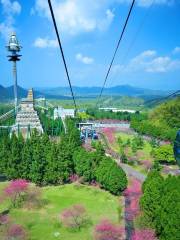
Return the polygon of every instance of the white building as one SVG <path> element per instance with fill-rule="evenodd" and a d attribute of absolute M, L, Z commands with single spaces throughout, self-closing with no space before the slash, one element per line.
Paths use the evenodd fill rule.
<path fill-rule="evenodd" d="M 55 108 L 54 111 L 54 119 L 60 118 L 65 119 L 66 117 L 70 117 L 74 118 L 75 116 L 75 110 L 73 109 L 65 109 L 61 107 L 57 107 L 59 108 Z"/>
<path fill-rule="evenodd" d="M 136 111 L 135 110 L 125 109 L 120 109 L 113 107 L 108 107 L 104 108 L 99 108 L 99 110 L 106 111 L 111 111 L 117 113 L 118 112 L 122 112 L 135 113 Z"/>

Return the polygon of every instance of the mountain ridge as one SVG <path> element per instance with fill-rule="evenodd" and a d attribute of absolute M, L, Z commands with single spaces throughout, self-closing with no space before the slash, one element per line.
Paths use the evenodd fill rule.
<path fill-rule="evenodd" d="M 152 96 L 163 96 L 169 94 L 169 92 L 162 91 L 158 90 L 145 89 L 143 88 L 135 87 L 128 85 L 118 85 L 118 86 L 107 88 L 104 89 L 103 95 L 112 96 L 124 96 L 137 97 Z M 48 99 L 62 99 L 66 100 L 71 99 L 71 95 L 70 92 L 69 87 L 57 87 L 55 88 L 34 88 L 34 94 L 36 98 L 41 97 L 45 97 Z M 101 88 L 102 87 L 81 87 L 73 86 L 73 90 L 76 97 L 81 98 L 94 98 L 98 96 L 100 92 Z M 12 100 L 14 97 L 14 91 L 13 86 L 5 87 L 1 85 L 0 86 L 0 101 Z M 21 98 L 25 98 L 27 95 L 28 90 L 19 86 L 18 87 L 18 97 Z"/>

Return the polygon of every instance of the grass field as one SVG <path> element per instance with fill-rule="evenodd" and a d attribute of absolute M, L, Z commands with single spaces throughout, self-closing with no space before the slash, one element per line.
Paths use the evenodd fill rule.
<path fill-rule="evenodd" d="M 29 210 L 23 208 L 15 209 L 10 210 L 10 216 L 13 221 L 14 222 L 22 225 L 26 228 L 31 240 L 51 240 L 55 239 L 70 240 L 92 240 L 93 226 L 97 223 L 102 219 L 107 218 L 111 220 L 116 223 L 118 222 L 118 208 L 122 206 L 120 206 L 121 199 L 112 195 L 109 193 L 94 187 L 85 186 L 83 185 L 70 184 L 61 186 L 53 187 L 46 187 L 42 188 L 43 194 L 42 198 L 47 202 L 43 207 L 39 209 Z M 62 226 L 59 220 L 59 216 L 63 209 L 68 208 L 74 204 L 82 204 L 86 208 L 88 215 L 93 223 L 88 226 L 83 228 L 79 231 L 74 232 L 67 229 Z M 0 205 L 0 212 L 6 210 L 9 206 L 9 202 L 5 202 Z M 1 182 L 0 187 L 0 195 L 2 194 L 2 190 L 6 184 Z M 61 234 L 57 237 L 53 234 L 57 233 L 57 232 Z"/>

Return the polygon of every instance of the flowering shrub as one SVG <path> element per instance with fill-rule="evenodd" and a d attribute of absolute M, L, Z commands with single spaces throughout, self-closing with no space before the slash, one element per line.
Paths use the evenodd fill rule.
<path fill-rule="evenodd" d="M 9 226 L 8 230 L 7 228 L 6 239 L 9 240 L 25 240 L 26 238 L 26 233 L 25 229 L 20 225 L 14 224 L 10 226 Z"/>
<path fill-rule="evenodd" d="M 133 178 L 131 185 L 124 191 L 124 195 L 128 200 L 129 203 L 125 210 L 126 220 L 132 221 L 138 214 L 139 216 L 140 211 L 139 204 L 139 200 L 142 193 L 141 188 L 141 184 L 138 180 L 134 179 Z"/>
<path fill-rule="evenodd" d="M 94 235 L 95 240 L 123 240 L 124 238 L 124 231 L 121 227 L 116 225 L 112 223 L 108 220 L 102 220 L 99 224 L 95 226 Z"/>
<path fill-rule="evenodd" d="M 3 225 L 5 225 L 9 223 L 10 221 L 10 219 L 8 215 L 5 215 L 1 214 L 0 217 L 0 226 Z"/>
<path fill-rule="evenodd" d="M 156 238 L 154 230 L 150 229 L 138 229 L 140 230 L 136 230 L 133 232 L 132 239 L 133 240 L 154 240 L 158 239 Z"/>
<path fill-rule="evenodd" d="M 79 176 L 76 174 L 72 174 L 71 176 L 70 174 L 69 181 L 72 183 L 77 182 L 79 180 Z"/>
<path fill-rule="evenodd" d="M 13 206 L 16 207 L 20 204 L 23 199 L 23 197 L 25 194 L 29 186 L 29 184 L 26 180 L 20 179 L 16 179 L 18 180 L 14 180 L 9 183 L 9 184 L 4 190 L 6 197 L 10 199 L 12 203 Z"/>
<path fill-rule="evenodd" d="M 81 205 L 73 205 L 73 206 L 69 208 L 64 210 L 60 216 L 60 218 L 62 222 L 65 227 L 70 228 L 79 229 L 87 223 L 87 218 L 86 209 Z"/>
<path fill-rule="evenodd" d="M 106 138 L 107 137 L 110 144 L 113 144 L 115 141 L 115 128 L 103 128 L 102 131 L 104 134 L 105 136 L 106 134 Z"/>

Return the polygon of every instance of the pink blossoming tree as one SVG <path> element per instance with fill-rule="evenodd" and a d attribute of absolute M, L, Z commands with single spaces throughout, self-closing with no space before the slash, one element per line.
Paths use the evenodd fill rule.
<path fill-rule="evenodd" d="M 157 240 L 154 230 L 150 229 L 138 229 L 140 230 L 135 230 L 132 236 L 132 240 Z"/>
<path fill-rule="evenodd" d="M 13 207 L 17 207 L 21 202 L 23 199 L 23 197 L 27 191 L 29 186 L 29 182 L 25 181 L 27 180 L 21 179 L 16 179 L 18 180 L 14 180 L 10 182 L 8 186 L 4 189 L 5 196 L 11 200 Z"/>
<path fill-rule="evenodd" d="M 88 219 L 87 216 L 86 209 L 81 205 L 73 205 L 73 206 L 67 209 L 66 209 L 61 213 L 60 218 L 64 226 L 68 228 L 80 229 L 82 227 L 86 224 Z"/>
<path fill-rule="evenodd" d="M 26 238 L 26 232 L 24 228 L 21 225 L 15 224 L 12 225 L 11 224 L 7 230 L 6 237 L 5 239 L 10 240 L 25 240 Z"/>
<path fill-rule="evenodd" d="M 94 235 L 95 240 L 123 240 L 124 238 L 124 231 L 121 227 L 116 225 L 112 223 L 108 220 L 102 220 L 99 224 L 95 226 Z"/>

